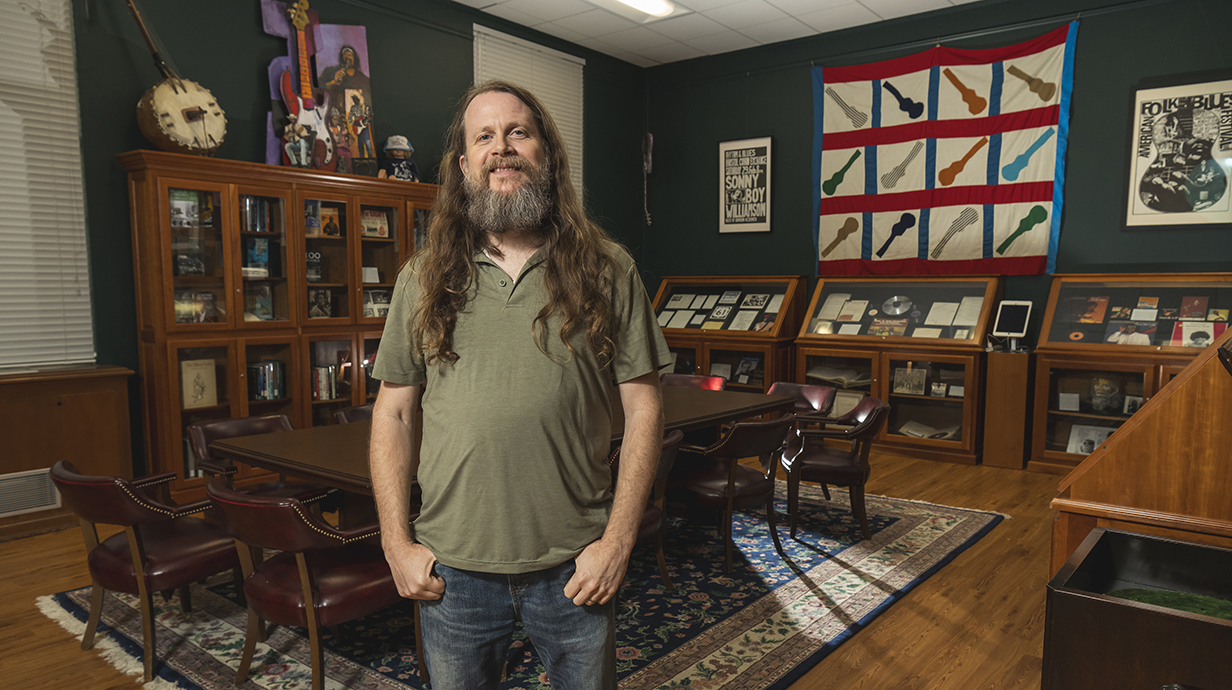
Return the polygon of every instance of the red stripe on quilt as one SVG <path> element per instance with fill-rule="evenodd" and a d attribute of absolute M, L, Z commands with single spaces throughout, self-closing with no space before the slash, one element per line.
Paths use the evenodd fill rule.
<path fill-rule="evenodd" d="M 857 259 L 850 259 L 819 262 L 817 277 L 871 275 L 1032 275 L 1045 273 L 1047 256 L 1028 256 L 954 261 L 925 261 L 918 258 L 880 261 L 868 261 Z"/>
<path fill-rule="evenodd" d="M 952 187 L 891 194 L 861 195 L 822 198 L 819 205 L 819 215 L 908 210 L 949 206 L 1018 203 L 1051 201 L 1054 189 L 1054 181 L 1045 181 L 1010 184 Z"/>
<path fill-rule="evenodd" d="M 823 134 L 823 150 L 827 152 L 872 145 L 884 145 L 925 139 L 964 138 L 985 136 L 1012 131 L 1056 125 L 1059 119 L 1059 106 L 1054 105 L 1041 108 L 1014 112 L 986 118 L 935 121 L 912 123 L 897 126 Z"/>

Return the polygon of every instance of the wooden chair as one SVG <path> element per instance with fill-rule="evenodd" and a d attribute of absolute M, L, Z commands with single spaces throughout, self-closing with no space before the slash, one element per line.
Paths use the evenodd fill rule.
<path fill-rule="evenodd" d="M 797 397 L 794 408 L 798 423 L 808 423 L 811 418 L 822 420 L 830 413 L 836 393 L 834 388 L 827 386 L 813 385 L 779 381 L 772 384 L 767 393 L 771 395 L 793 395 Z"/>
<path fill-rule="evenodd" d="M 88 555 L 87 562 L 92 581 L 91 611 L 81 644 L 83 651 L 92 648 L 107 590 L 135 595 L 139 598 L 142 619 L 145 683 L 154 678 L 155 651 L 152 595 L 156 592 L 180 589 L 182 609 L 187 613 L 191 610 L 189 584 L 226 570 L 235 570 L 239 565 L 232 539 L 222 529 L 208 521 L 187 517 L 212 508 L 208 500 L 180 506 L 170 500 L 167 484 L 176 478 L 174 471 L 131 481 L 115 477 L 81 475 L 70 462 L 61 460 L 52 466 L 51 475 L 65 505 L 79 517 Z M 96 524 L 120 525 L 125 530 L 99 542 Z"/>
<path fill-rule="evenodd" d="M 294 497 L 257 496 L 232 490 L 221 477 L 207 484 L 207 495 L 221 513 L 235 541 L 232 551 L 237 552 L 244 577 L 243 591 L 247 604 L 247 626 L 245 642 L 235 682 L 237 686 L 246 682 L 263 621 L 307 628 L 309 634 L 313 690 L 322 690 L 324 682 L 324 653 L 320 628 L 336 626 L 366 616 L 402 601 L 380 546 L 364 540 L 379 533 L 379 523 L 344 530 L 333 527 L 309 511 Z M 422 681 L 428 681 L 421 640 L 417 603 L 414 610 L 417 657 Z M 271 549 L 281 552 L 259 563 L 253 557 L 254 550 Z"/>
<path fill-rule="evenodd" d="M 664 385 L 697 388 L 719 391 L 725 390 L 726 380 L 720 376 L 711 376 L 669 373 L 661 375 L 661 384 Z"/>
<path fill-rule="evenodd" d="M 666 494 L 667 478 L 674 465 L 678 450 L 684 438 L 684 434 L 679 430 L 673 430 L 666 435 L 662 442 L 656 475 L 650 500 L 644 510 L 636 541 L 641 542 L 653 537 L 655 541 L 656 556 L 659 570 L 666 590 L 674 589 L 666 564 L 663 545 L 666 529 Z M 617 447 L 610 458 L 613 487 L 618 479 L 620 447 Z"/>
<path fill-rule="evenodd" d="M 198 466 L 207 476 L 224 478 L 228 487 L 233 487 L 233 478 L 238 469 L 229 460 L 215 457 L 209 449 L 210 444 L 218 440 L 292 430 L 291 421 L 284 415 L 269 415 L 265 416 L 227 419 L 194 423 L 187 430 L 192 451 L 196 457 Z M 284 477 L 277 480 L 245 486 L 243 491 L 255 495 L 277 497 L 294 497 L 305 503 L 315 503 L 338 491 L 321 484 L 298 481 L 288 481 Z M 327 509 L 335 509 L 334 500 Z"/>
<path fill-rule="evenodd" d="M 678 457 L 675 470 L 668 483 L 669 492 L 675 498 L 707 508 L 722 511 L 721 531 L 725 541 L 725 569 L 729 574 L 732 569 L 732 522 L 734 510 L 764 505 L 772 538 L 777 551 L 786 559 L 777 533 L 773 506 L 776 462 L 795 421 L 794 415 L 785 415 L 775 420 L 752 420 L 735 422 L 719 441 L 708 447 L 681 446 L 681 450 L 691 454 Z M 749 457 L 759 457 L 761 470 L 741 464 L 738 460 Z M 698 459 L 694 453 L 704 456 Z"/>
<path fill-rule="evenodd" d="M 344 424 L 361 421 L 371 421 L 373 412 L 373 404 L 358 406 L 353 406 L 340 409 L 334 413 L 339 424 Z"/>
<path fill-rule="evenodd" d="M 790 519 L 790 536 L 795 538 L 798 519 L 798 492 L 800 481 L 811 481 L 820 483 L 825 499 L 830 500 L 827 484 L 849 488 L 852 511 L 859 521 L 864 539 L 871 538 L 864 498 L 864 487 L 871 473 L 868 457 L 873 439 L 885 425 L 888 418 L 889 404 L 875 398 L 865 397 L 851 410 L 838 418 L 809 417 L 810 421 L 823 423 L 821 429 L 799 428 L 789 442 L 781 457 L 781 465 L 787 473 L 788 491 L 788 511 Z M 849 449 L 829 447 L 825 444 L 827 439 L 850 441 Z"/>

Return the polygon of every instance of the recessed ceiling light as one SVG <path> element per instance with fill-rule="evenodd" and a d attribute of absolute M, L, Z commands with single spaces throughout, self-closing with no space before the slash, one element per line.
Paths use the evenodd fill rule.
<path fill-rule="evenodd" d="M 691 14 L 691 10 L 668 0 L 587 0 L 592 4 L 636 23 L 644 25 L 670 18 Z"/>
<path fill-rule="evenodd" d="M 622 3 L 649 15 L 660 18 L 665 17 L 673 13 L 673 4 L 664 0 L 618 0 Z"/>

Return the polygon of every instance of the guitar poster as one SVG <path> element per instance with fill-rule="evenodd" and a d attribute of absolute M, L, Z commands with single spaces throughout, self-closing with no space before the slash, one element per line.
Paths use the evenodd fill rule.
<path fill-rule="evenodd" d="M 1232 80 L 1136 90 L 1134 102 L 1129 183 L 1125 226 L 1190 226 L 1200 224 L 1232 223 L 1232 194 L 1228 188 L 1232 157 Z"/>
<path fill-rule="evenodd" d="M 814 233 L 819 275 L 1039 274 L 1053 272 L 1059 233 L 1077 21 L 1039 37 L 1013 46 L 981 50 L 935 48 L 902 58 L 861 65 L 813 68 L 814 136 Z"/>

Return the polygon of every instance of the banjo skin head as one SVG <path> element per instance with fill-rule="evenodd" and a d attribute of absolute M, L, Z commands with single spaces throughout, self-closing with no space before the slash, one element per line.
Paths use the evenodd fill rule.
<path fill-rule="evenodd" d="M 163 80 L 147 91 L 137 105 L 138 126 L 147 139 L 161 150 L 197 155 L 211 155 L 221 146 L 226 134 L 226 117 L 210 91 L 190 80 L 170 78 Z"/>

